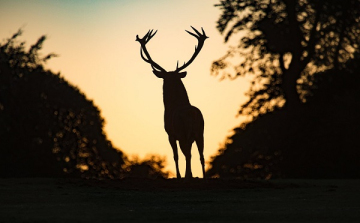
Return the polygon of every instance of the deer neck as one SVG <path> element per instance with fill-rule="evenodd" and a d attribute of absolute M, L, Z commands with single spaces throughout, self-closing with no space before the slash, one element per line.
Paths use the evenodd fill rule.
<path fill-rule="evenodd" d="M 168 111 L 187 106 L 191 105 L 184 85 L 181 80 L 182 79 L 178 79 L 168 80 L 164 79 L 163 88 L 163 99 L 165 110 L 169 110 Z"/>

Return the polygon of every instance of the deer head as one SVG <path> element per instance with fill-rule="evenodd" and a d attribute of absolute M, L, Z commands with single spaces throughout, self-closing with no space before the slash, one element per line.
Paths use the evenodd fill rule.
<path fill-rule="evenodd" d="M 206 41 L 207 37 L 202 27 L 202 33 L 201 33 L 193 27 L 191 26 L 195 33 L 190 32 L 186 30 L 185 31 L 196 38 L 197 38 L 198 42 L 198 46 L 195 46 L 195 51 L 190 60 L 179 67 L 178 61 L 177 60 L 177 65 L 175 70 L 173 71 L 167 71 L 158 64 L 152 60 L 152 59 L 146 48 L 146 45 L 150 40 L 157 32 L 156 30 L 153 34 L 153 30 L 149 30 L 147 34 L 142 38 L 139 38 L 138 34 L 136 37 L 136 41 L 137 41 L 141 44 L 140 53 L 141 56 L 144 61 L 150 64 L 153 70 L 153 72 L 157 77 L 165 79 L 166 78 L 183 78 L 187 75 L 186 71 L 182 72 L 181 71 L 190 65 L 194 60 L 201 50 L 203 46 L 205 39 Z"/>

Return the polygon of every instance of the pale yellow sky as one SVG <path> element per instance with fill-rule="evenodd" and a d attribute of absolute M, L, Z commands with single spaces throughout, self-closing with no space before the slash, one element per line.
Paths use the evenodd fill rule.
<path fill-rule="evenodd" d="M 199 30 L 202 26 L 209 37 L 206 41 L 202 50 L 196 59 L 186 70 L 188 74 L 183 81 L 188 92 L 190 102 L 202 111 L 205 121 L 205 149 L 204 154 L 207 161 L 214 155 L 234 127 L 240 124 L 242 117 L 235 118 L 240 105 L 246 100 L 244 93 L 249 86 L 246 80 L 240 79 L 233 81 L 226 80 L 219 83 L 219 78 L 210 75 L 210 66 L 213 61 L 224 55 L 228 47 L 224 45 L 223 38 L 216 29 L 216 22 L 221 12 L 213 6 L 219 0 L 193 0 L 171 1 L 167 0 L 73 1 L 62 1 L 34 0 L 30 1 L 0 0 L 0 40 L 10 37 L 20 28 L 25 29 L 21 39 L 26 41 L 28 45 L 35 43 L 38 38 L 44 34 L 48 37 L 42 51 L 44 55 L 52 51 L 61 56 L 48 61 L 47 67 L 55 72 L 59 72 L 71 83 L 79 87 L 101 110 L 101 114 L 106 119 L 105 132 L 114 145 L 130 156 L 137 155 L 142 158 L 149 154 L 158 154 L 167 158 L 168 170 L 175 172 L 172 151 L 163 128 L 162 80 L 155 77 L 152 73 L 151 67 L 141 59 L 139 43 L 135 41 L 136 35 L 143 36 L 150 29 L 157 29 L 159 33 L 148 43 L 147 47 L 154 60 L 167 70 L 175 69 L 177 60 L 182 63 L 190 58 L 197 43 L 196 39 L 183 30 L 191 30 L 190 24 Z M 194 143 L 192 164 L 194 176 L 201 176 L 201 168 L 196 147 Z M 183 176 L 185 169 L 185 160 L 180 150 L 180 168 Z"/>

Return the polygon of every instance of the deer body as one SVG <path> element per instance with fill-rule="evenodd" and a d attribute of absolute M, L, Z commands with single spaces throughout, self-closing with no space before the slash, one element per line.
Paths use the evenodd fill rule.
<path fill-rule="evenodd" d="M 203 136 L 204 122 L 203 117 L 199 109 L 190 104 L 186 90 L 180 78 L 172 80 L 164 79 L 163 88 L 163 97 L 165 110 L 164 117 L 165 130 L 169 137 L 169 141 L 172 147 L 177 171 L 177 177 L 180 178 L 178 163 L 178 153 L 176 141 L 179 141 L 180 147 L 186 158 L 186 178 L 192 178 L 191 165 L 191 147 L 194 141 L 196 141 L 199 150 L 202 164 L 204 162 L 203 153 Z"/>
<path fill-rule="evenodd" d="M 141 39 L 137 36 L 136 40 L 140 42 L 141 46 L 141 56 L 146 62 L 150 63 L 153 69 L 153 73 L 158 77 L 163 79 L 163 100 L 165 109 L 164 116 L 164 126 L 169 138 L 169 141 L 173 151 L 176 168 L 177 178 L 181 178 L 178 163 L 178 156 L 177 141 L 179 142 L 180 148 L 186 159 L 186 167 L 185 178 L 192 178 L 191 163 L 191 148 L 194 141 L 196 142 L 199 151 L 203 174 L 204 179 L 205 177 L 204 158 L 203 154 L 204 146 L 203 131 L 204 133 L 204 122 L 203 117 L 199 109 L 191 105 L 184 85 L 180 79 L 186 77 L 186 72 L 179 72 L 192 62 L 200 51 L 206 38 L 208 38 L 202 29 L 203 34 L 199 33 L 196 29 L 193 28 L 197 35 L 186 31 L 190 34 L 196 37 L 199 41 L 199 45 L 191 59 L 181 67 L 177 67 L 175 71 L 168 72 L 152 60 L 144 45 L 157 33 L 152 34 L 152 30 L 150 31 Z"/>

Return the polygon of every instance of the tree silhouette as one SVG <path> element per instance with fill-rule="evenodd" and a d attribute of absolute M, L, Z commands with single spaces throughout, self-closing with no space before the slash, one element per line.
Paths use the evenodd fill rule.
<path fill-rule="evenodd" d="M 122 152 L 115 149 L 107 139 L 103 131 L 104 120 L 101 118 L 99 109 L 77 88 L 71 85 L 60 75 L 44 69 L 44 62 L 56 55 L 50 54 L 42 58 L 38 55 L 46 36 L 42 37 L 26 51 L 24 42 L 18 42 L 17 38 L 23 32 L 20 30 L 0 46 L 0 169 L 0 176 L 5 177 L 24 176 L 28 177 L 37 176 L 77 176 L 101 178 L 113 178 L 121 175 L 124 156 Z"/>
<path fill-rule="evenodd" d="M 258 116 L 255 120 L 241 125 L 234 129 L 233 135 L 229 137 L 216 156 L 212 157 L 207 174 L 211 177 L 224 177 L 253 178 L 265 179 L 282 177 L 293 178 L 360 178 L 360 152 L 358 145 L 358 133 L 357 129 L 360 124 L 360 103 L 358 99 L 360 95 L 359 87 L 360 83 L 360 54 L 355 54 L 353 59 L 346 64 L 347 69 L 341 71 L 334 69 L 314 74 L 313 80 L 317 87 L 311 91 L 312 96 L 308 97 L 307 102 L 299 106 L 297 110 L 280 109 Z"/>
<path fill-rule="evenodd" d="M 341 1 L 337 0 L 322 1 L 318 0 L 276 0 L 272 1 L 256 0 L 223 0 L 215 6 L 220 8 L 222 13 L 217 23 L 217 28 L 225 37 L 225 43 L 237 33 L 240 37 L 239 46 L 230 48 L 227 54 L 212 64 L 212 74 L 233 78 L 246 75 L 253 75 L 253 82 L 248 92 L 249 100 L 241 106 L 239 113 L 254 116 L 265 113 L 285 104 L 285 108 L 297 108 L 311 92 L 314 80 L 313 74 L 330 69 L 336 69 L 341 70 L 345 68 L 349 59 L 353 58 L 355 53 L 359 51 L 360 9 L 360 1 L 356 0 Z M 227 69 L 233 68 L 234 72 Z"/>
<path fill-rule="evenodd" d="M 228 138 L 216 156 L 212 157 L 211 166 L 207 173 L 211 177 L 231 177 L 268 179 L 273 177 L 312 178 L 356 178 L 360 177 L 359 164 L 360 154 L 357 144 L 360 105 L 359 101 L 360 93 L 358 89 L 360 82 L 359 75 L 360 1 L 356 0 L 343 1 L 337 0 L 324 1 L 314 0 L 280 0 L 270 1 L 254 0 L 225 0 L 216 5 L 222 10 L 217 29 L 225 35 L 225 42 L 236 34 L 241 37 L 239 45 L 230 49 L 226 55 L 213 63 L 212 74 L 233 78 L 252 74 L 253 82 L 248 92 L 249 100 L 241 106 L 239 113 L 252 116 L 253 120 L 234 129 L 234 134 Z"/>

